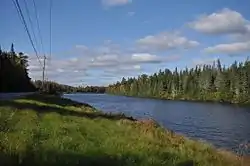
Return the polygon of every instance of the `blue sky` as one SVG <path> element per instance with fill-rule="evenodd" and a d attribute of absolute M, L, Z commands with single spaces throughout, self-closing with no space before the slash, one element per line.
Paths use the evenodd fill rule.
<path fill-rule="evenodd" d="M 150 74 L 165 68 L 173 69 L 177 67 L 181 69 L 187 67 L 192 67 L 198 64 L 208 64 L 217 58 L 221 59 L 223 64 L 227 65 L 236 60 L 240 61 L 244 61 L 250 53 L 250 1 L 246 0 L 194 0 L 190 1 L 170 0 L 78 0 L 71 1 L 67 0 L 53 0 L 52 15 L 52 57 L 48 63 L 46 77 L 51 80 L 57 81 L 61 83 L 73 85 L 107 85 L 117 81 L 124 77 L 138 76 L 140 74 L 145 73 Z M 1 40 L 0 44 L 3 49 L 8 49 L 13 41 L 17 51 L 22 51 L 29 55 L 30 59 L 30 76 L 34 79 L 41 79 L 41 67 L 40 67 L 23 26 L 20 21 L 12 1 L 8 0 L 1 0 L 0 13 L 1 26 L 0 35 Z M 45 54 L 49 54 L 49 0 L 45 0 L 41 1 L 35 0 L 37 7 Z M 35 16 L 32 0 L 26 0 L 34 27 L 35 35 L 38 36 L 37 26 Z M 20 4 L 22 8 L 30 30 L 31 30 L 27 14 L 24 7 L 24 1 L 20 0 Z M 40 56 L 44 54 L 38 41 L 37 47 Z"/>

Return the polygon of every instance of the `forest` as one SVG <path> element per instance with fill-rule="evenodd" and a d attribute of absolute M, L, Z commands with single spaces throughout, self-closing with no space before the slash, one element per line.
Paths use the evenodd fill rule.
<path fill-rule="evenodd" d="M 14 49 L 14 45 L 12 43 L 10 51 L 3 51 L 0 47 L 0 92 L 29 92 L 34 91 L 36 90 L 35 86 L 31 83 L 31 80 L 28 75 L 28 56 L 24 55 L 25 54 L 21 52 L 17 54 Z"/>
<path fill-rule="evenodd" d="M 248 59 L 244 62 L 235 62 L 228 67 L 222 66 L 220 60 L 215 61 L 212 65 L 198 65 L 195 67 L 190 69 L 178 70 L 176 67 L 174 71 L 167 69 L 163 70 L 165 71 L 160 70 L 159 72 L 149 75 L 144 74 L 134 78 L 123 79 L 115 84 L 111 85 L 107 88 L 107 92 L 113 94 L 130 96 L 147 97 L 166 99 L 173 100 L 186 100 L 209 101 L 213 101 L 235 103 L 250 103 L 250 62 Z"/>
<path fill-rule="evenodd" d="M 69 93 L 73 92 L 75 87 L 70 86 L 68 85 L 60 84 L 56 82 L 52 81 L 47 81 L 47 80 L 43 82 L 42 80 L 34 80 L 36 81 L 32 81 L 32 82 L 38 91 L 45 93 L 53 94 L 58 93 Z"/>
<path fill-rule="evenodd" d="M 45 81 L 44 83 L 40 80 L 35 80 L 33 83 L 38 90 L 41 91 L 48 93 L 54 94 L 57 93 L 74 93 L 78 92 L 83 93 L 104 93 L 105 91 L 105 87 L 93 86 L 89 86 L 83 87 L 85 86 L 80 86 L 76 87 L 62 84 L 56 83 L 58 82 L 50 81 Z"/>
<path fill-rule="evenodd" d="M 104 86 L 88 86 L 82 87 L 84 86 L 77 86 L 79 87 L 75 87 L 75 92 L 90 93 L 105 93 L 106 89 L 106 87 Z"/>

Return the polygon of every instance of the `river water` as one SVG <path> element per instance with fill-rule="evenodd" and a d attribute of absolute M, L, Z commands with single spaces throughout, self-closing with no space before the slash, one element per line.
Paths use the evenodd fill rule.
<path fill-rule="evenodd" d="M 64 97 L 80 102 L 87 103 L 104 112 L 120 112 L 138 119 L 147 118 L 152 118 L 164 127 L 191 138 L 206 141 L 217 147 L 235 151 L 235 152 L 239 151 L 240 144 L 250 143 L 250 107 L 241 107 L 233 105 L 214 103 L 195 102 L 177 101 L 173 101 L 141 98 L 121 96 L 117 96 L 105 94 L 84 94 L 78 93 L 76 94 L 65 94 Z"/>

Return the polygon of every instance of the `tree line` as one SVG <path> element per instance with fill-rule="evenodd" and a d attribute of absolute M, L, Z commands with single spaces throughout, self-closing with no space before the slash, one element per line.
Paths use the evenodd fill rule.
<path fill-rule="evenodd" d="M 78 93 L 76 92 L 83 93 L 104 93 L 105 91 L 105 87 L 99 86 L 89 86 L 83 87 L 85 86 L 80 86 L 76 87 L 62 84 L 56 83 L 58 82 L 50 81 L 45 81 L 44 83 L 40 80 L 35 80 L 33 83 L 38 90 L 44 93 L 54 94 L 63 93 Z"/>
<path fill-rule="evenodd" d="M 82 87 L 84 86 L 77 86 L 79 87 L 74 87 L 76 88 L 76 92 L 91 93 L 105 93 L 106 89 L 106 87 L 102 86 L 88 86 Z"/>
<path fill-rule="evenodd" d="M 41 80 L 34 80 L 36 81 L 32 81 L 35 86 L 37 90 L 43 93 L 50 94 L 54 94 L 69 93 L 73 92 L 75 87 L 70 86 L 68 85 L 60 84 L 56 82 L 52 81 L 44 81 L 44 82 Z"/>
<path fill-rule="evenodd" d="M 0 92 L 29 92 L 34 91 L 36 90 L 35 86 L 31 83 L 31 79 L 28 75 L 28 56 L 24 55 L 22 52 L 16 53 L 14 49 L 14 45 L 12 43 L 10 51 L 3 51 L 0 47 Z"/>
<path fill-rule="evenodd" d="M 143 74 L 136 78 L 123 79 L 115 84 L 108 86 L 107 91 L 109 93 L 121 95 L 133 96 L 146 97 L 152 97 L 165 99 L 188 100 L 216 101 L 224 102 L 237 103 L 250 103 L 250 63 L 249 59 L 244 62 L 235 62 L 228 67 L 222 66 L 220 60 L 216 60 L 212 65 L 198 65 L 195 67 L 190 69 L 178 70 L 176 67 L 174 71 L 167 69 L 163 70 L 165 71 L 160 70 L 160 71 L 151 75 Z"/>

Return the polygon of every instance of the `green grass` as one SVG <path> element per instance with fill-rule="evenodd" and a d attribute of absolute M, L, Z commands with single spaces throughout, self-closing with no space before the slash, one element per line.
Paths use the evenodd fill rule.
<path fill-rule="evenodd" d="M 51 96 L 39 96 L 37 95 L 11 101 L 0 101 L 0 166 L 14 166 L 19 165 L 24 166 L 28 165 L 41 166 L 49 166 L 54 165 L 58 166 L 71 165 L 126 165 L 130 166 L 137 165 L 146 166 L 150 165 L 179 166 L 190 166 L 194 165 L 207 166 L 228 166 L 239 165 L 237 157 L 233 154 L 226 152 L 223 153 L 206 144 L 190 140 L 163 129 L 158 126 L 150 120 L 140 121 L 136 121 L 123 115 L 104 114 L 98 111 L 86 104 L 80 104 L 69 100 Z"/>

